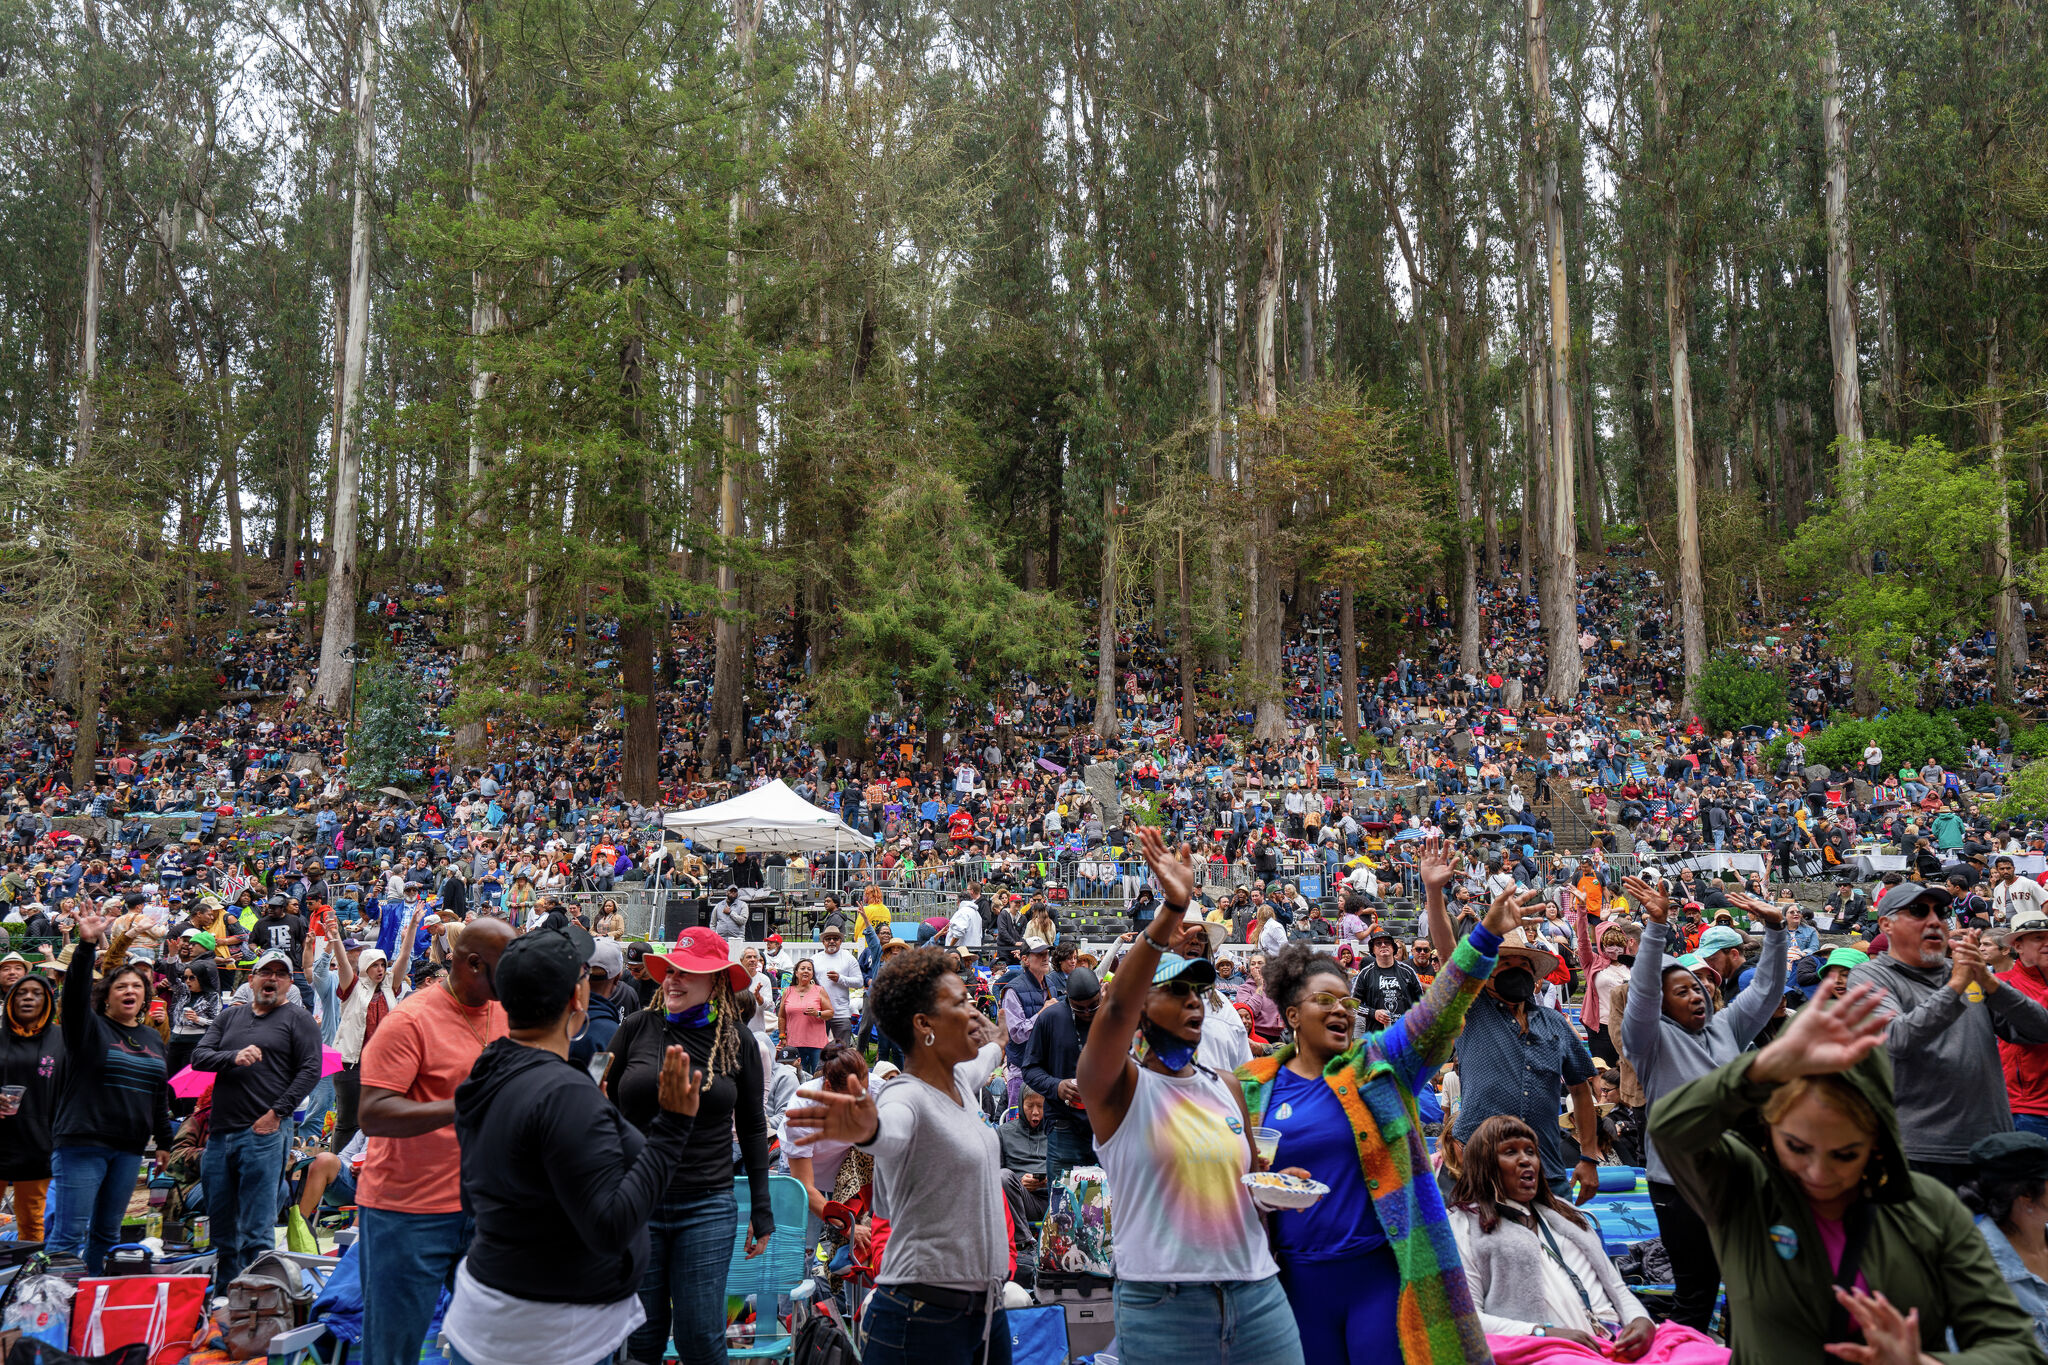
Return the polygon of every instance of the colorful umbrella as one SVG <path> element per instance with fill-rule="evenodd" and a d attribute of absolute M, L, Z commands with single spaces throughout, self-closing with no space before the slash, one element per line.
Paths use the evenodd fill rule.
<path fill-rule="evenodd" d="M 169 1079 L 168 1085 L 172 1093 L 181 1098 L 194 1099 L 210 1091 L 214 1084 L 216 1073 L 198 1071 L 188 1066 Z M 338 1073 L 345 1063 L 337 1049 L 322 1046 L 321 1076 Z"/>

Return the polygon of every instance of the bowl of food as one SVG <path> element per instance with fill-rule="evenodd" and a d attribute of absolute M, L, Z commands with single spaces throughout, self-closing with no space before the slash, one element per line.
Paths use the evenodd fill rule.
<path fill-rule="evenodd" d="M 1297 1210 L 1309 1207 L 1330 1191 L 1329 1187 L 1321 1182 L 1272 1171 L 1248 1173 L 1241 1178 L 1241 1183 L 1249 1189 L 1255 1205 L 1268 1210 Z"/>

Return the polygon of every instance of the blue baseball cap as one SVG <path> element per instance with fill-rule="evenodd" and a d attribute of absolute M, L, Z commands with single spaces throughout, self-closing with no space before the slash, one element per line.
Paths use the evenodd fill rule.
<path fill-rule="evenodd" d="M 1186 980 L 1199 988 L 1207 988 L 1216 982 L 1216 968 L 1208 959 L 1199 958 L 1189 959 L 1173 953 L 1167 953 L 1162 955 L 1153 975 L 1151 985 L 1158 986 L 1177 980 Z"/>

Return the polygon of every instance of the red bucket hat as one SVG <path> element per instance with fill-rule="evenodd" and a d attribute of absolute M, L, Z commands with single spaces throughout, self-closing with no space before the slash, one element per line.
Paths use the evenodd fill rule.
<path fill-rule="evenodd" d="M 699 928 L 686 931 L 667 954 L 649 954 L 645 959 L 645 965 L 651 978 L 659 984 L 670 970 L 706 974 L 724 971 L 734 990 L 746 990 L 752 980 L 743 966 L 731 961 L 729 943 L 708 929 Z"/>

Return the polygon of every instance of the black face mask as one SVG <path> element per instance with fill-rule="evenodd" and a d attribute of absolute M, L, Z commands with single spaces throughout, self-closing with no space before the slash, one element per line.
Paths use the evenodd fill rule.
<path fill-rule="evenodd" d="M 1615 955 L 1613 961 L 1621 965 L 1628 966 L 1632 966 L 1635 960 L 1636 956 L 1633 952 L 1626 952 Z"/>
<path fill-rule="evenodd" d="M 1532 999 L 1535 989 L 1535 977 L 1531 971 L 1517 966 L 1495 972 L 1493 977 L 1494 989 L 1500 998 L 1511 1003 L 1525 1003 Z"/>

